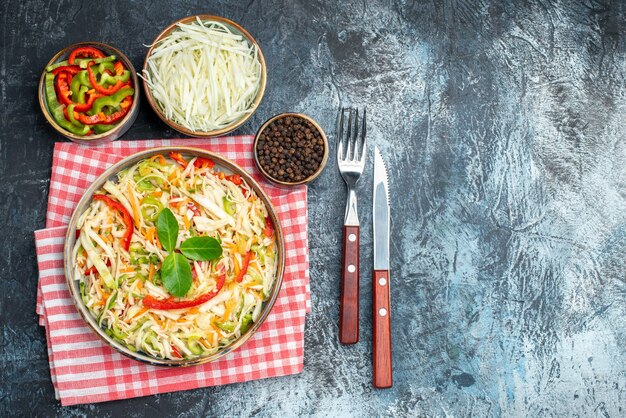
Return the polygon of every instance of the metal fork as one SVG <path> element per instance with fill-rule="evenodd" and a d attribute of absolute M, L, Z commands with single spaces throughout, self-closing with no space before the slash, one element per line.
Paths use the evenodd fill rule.
<path fill-rule="evenodd" d="M 359 109 L 341 108 L 338 124 L 337 144 L 337 160 L 339 171 L 347 186 L 347 197 L 343 233 L 342 280 L 342 292 L 340 310 L 340 342 L 344 344 L 353 344 L 358 342 L 359 330 L 358 320 L 359 316 L 359 222 L 357 208 L 356 184 L 364 169 L 366 152 L 366 110 L 363 111 L 361 126 L 359 133 Z M 347 113 L 348 117 L 346 132 L 344 132 L 344 118 Z"/>

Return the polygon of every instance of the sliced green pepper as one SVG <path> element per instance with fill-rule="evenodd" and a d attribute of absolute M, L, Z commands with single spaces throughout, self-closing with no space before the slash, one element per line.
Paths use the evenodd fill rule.
<path fill-rule="evenodd" d="M 76 58 L 74 62 L 75 65 L 79 65 L 81 68 L 86 69 L 89 63 L 93 60 L 94 64 L 99 64 L 105 62 L 112 62 L 116 60 L 116 55 L 112 55 L 104 58 L 99 58 L 95 59 L 91 58 Z"/>
<path fill-rule="evenodd" d="M 51 73 L 45 74 L 45 87 L 46 99 L 49 111 L 56 123 L 64 129 L 74 134 L 83 136 L 88 134 L 90 129 L 87 125 L 81 128 L 74 125 L 65 118 L 63 109 L 65 108 L 60 104 L 56 96 L 54 84 L 55 75 Z"/>
<path fill-rule="evenodd" d="M 109 310 L 114 304 L 116 302 L 117 296 L 118 294 L 116 290 L 113 295 L 110 297 L 109 301 L 106 306 L 105 310 Z"/>
<path fill-rule="evenodd" d="M 69 62 L 66 60 L 47 66 L 46 68 L 46 72 L 50 72 L 58 67 L 67 66 L 69 65 Z"/>
<path fill-rule="evenodd" d="M 87 297 L 85 289 L 85 284 L 84 282 L 80 282 L 79 285 L 80 292 L 83 303 L 87 304 Z"/>
<path fill-rule="evenodd" d="M 199 342 L 199 337 L 193 336 L 192 336 L 188 338 L 187 345 L 189 349 L 193 354 L 198 355 L 202 354 L 204 351 L 200 343 Z"/>
<path fill-rule="evenodd" d="M 77 99 L 76 101 L 81 104 L 85 104 L 86 103 L 85 96 L 87 92 L 88 90 L 89 92 L 89 87 L 82 85 L 81 85 L 76 98 Z"/>
<path fill-rule="evenodd" d="M 120 329 L 115 325 L 114 324 L 112 328 L 111 328 L 113 336 L 114 337 L 121 341 L 123 341 L 128 335 L 129 334 L 125 332 Z"/>
<path fill-rule="evenodd" d="M 130 263 L 134 265 L 144 264 L 148 262 L 148 254 L 140 243 L 133 243 L 129 248 L 130 259 Z"/>
<path fill-rule="evenodd" d="M 235 203 L 228 200 L 226 196 L 224 196 L 223 199 L 223 203 L 224 209 L 227 214 L 232 215 L 235 213 Z"/>
<path fill-rule="evenodd" d="M 103 124 L 99 124 L 95 125 L 92 125 L 92 128 L 96 134 L 100 134 L 111 130 L 117 126 L 116 124 L 105 125 Z"/>
<path fill-rule="evenodd" d="M 222 322 L 224 323 L 219 322 L 215 322 L 215 325 L 221 329 L 227 332 L 233 332 L 236 326 L 236 323 L 228 321 L 229 322 Z"/>
<path fill-rule="evenodd" d="M 158 215 L 162 209 L 163 205 L 160 200 L 151 196 L 147 196 L 142 198 L 140 202 L 141 208 L 141 212 L 145 220 L 152 222 L 156 221 Z M 138 188 L 143 181 L 137 184 Z"/>
<path fill-rule="evenodd" d="M 125 82 L 129 81 L 130 77 L 130 71 L 126 70 L 120 75 L 113 75 L 113 76 L 107 73 L 103 72 L 100 74 L 102 74 L 101 78 L 99 82 L 103 85 L 106 84 L 112 85 L 117 83 L 118 82 Z"/>
<path fill-rule="evenodd" d="M 79 78 L 75 76 L 76 77 L 73 77 L 71 82 L 70 85 L 71 97 L 74 102 L 77 102 L 77 97 L 78 97 L 81 85 Z"/>
<path fill-rule="evenodd" d="M 72 80 L 73 82 L 75 81 L 80 84 L 88 87 L 89 88 L 93 88 L 93 87 L 90 82 L 88 76 L 88 71 L 84 70 L 77 73 Z"/>
<path fill-rule="evenodd" d="M 74 116 L 74 112 L 75 104 L 69 104 L 67 108 L 68 117 L 69 117 L 71 123 L 75 126 L 79 128 L 82 128 L 86 125 L 84 125 L 77 120 Z"/>
<path fill-rule="evenodd" d="M 103 75 L 105 74 L 105 70 L 109 70 L 113 72 L 115 71 L 113 62 L 108 61 L 104 61 L 106 62 L 102 62 L 96 67 L 92 68 L 92 71 L 97 72 Z"/>
<path fill-rule="evenodd" d="M 243 318 L 242 323 L 240 329 L 241 334 L 243 334 L 251 327 L 252 323 L 252 315 L 250 314 L 246 314 Z"/>
<path fill-rule="evenodd" d="M 141 192 L 152 191 L 156 190 L 156 188 L 148 179 L 144 179 L 136 183 L 136 186 L 137 190 Z"/>
<path fill-rule="evenodd" d="M 134 88 L 126 87 L 121 89 L 115 93 L 109 96 L 102 97 L 95 100 L 92 109 L 87 113 L 90 115 L 97 115 L 106 106 L 114 107 L 118 107 L 125 98 L 134 94 Z"/>

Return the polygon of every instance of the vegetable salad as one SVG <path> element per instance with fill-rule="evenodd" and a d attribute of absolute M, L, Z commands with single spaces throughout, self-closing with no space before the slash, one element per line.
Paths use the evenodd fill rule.
<path fill-rule="evenodd" d="M 82 300 L 102 329 L 115 340 L 132 350 L 160 359 L 190 359 L 210 355 L 239 338 L 260 316 L 264 302 L 269 296 L 277 270 L 276 236 L 265 205 L 250 186 L 238 175 L 218 171 L 211 160 L 197 157 L 187 160 L 179 153 L 170 153 L 168 157 L 156 155 L 118 173 L 117 180 L 106 182 L 79 219 L 76 243 L 72 253 L 74 276 L 78 281 Z"/>

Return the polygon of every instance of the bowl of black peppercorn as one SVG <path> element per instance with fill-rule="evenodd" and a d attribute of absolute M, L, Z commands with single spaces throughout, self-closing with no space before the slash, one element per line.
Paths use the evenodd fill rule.
<path fill-rule="evenodd" d="M 265 122 L 257 132 L 254 143 L 254 156 L 257 167 L 266 178 L 275 183 L 286 186 L 303 184 L 311 182 L 320 175 L 328 159 L 328 142 L 325 134 L 321 127 L 312 119 L 305 115 L 297 113 L 282 113 L 271 118 Z"/>

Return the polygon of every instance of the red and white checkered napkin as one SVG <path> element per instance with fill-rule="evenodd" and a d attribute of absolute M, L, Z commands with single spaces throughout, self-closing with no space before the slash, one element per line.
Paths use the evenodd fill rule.
<path fill-rule="evenodd" d="M 285 190 L 274 187 L 263 181 L 254 166 L 251 150 L 252 136 L 241 136 L 215 139 L 154 140 L 129 142 L 119 141 L 101 146 L 88 148 L 70 143 L 56 143 L 54 152 L 46 228 L 35 232 L 35 237 L 40 278 L 37 299 L 37 311 L 40 315 L 40 322 L 46 329 L 51 376 L 57 398 L 65 405 L 106 401 L 298 373 L 302 370 L 305 315 L 310 306 L 307 225 L 307 191 L 305 186 Z M 273 309 L 260 329 L 241 347 L 218 361 L 203 365 L 184 368 L 164 368 L 144 364 L 121 355 L 104 343 L 88 327 L 77 312 L 65 283 L 63 267 L 63 249 L 66 226 L 77 202 L 86 188 L 109 166 L 124 157 L 142 150 L 166 145 L 198 147 L 216 152 L 238 163 L 256 178 L 270 197 L 278 213 L 285 236 L 286 258 L 285 273 L 282 287 Z"/>

